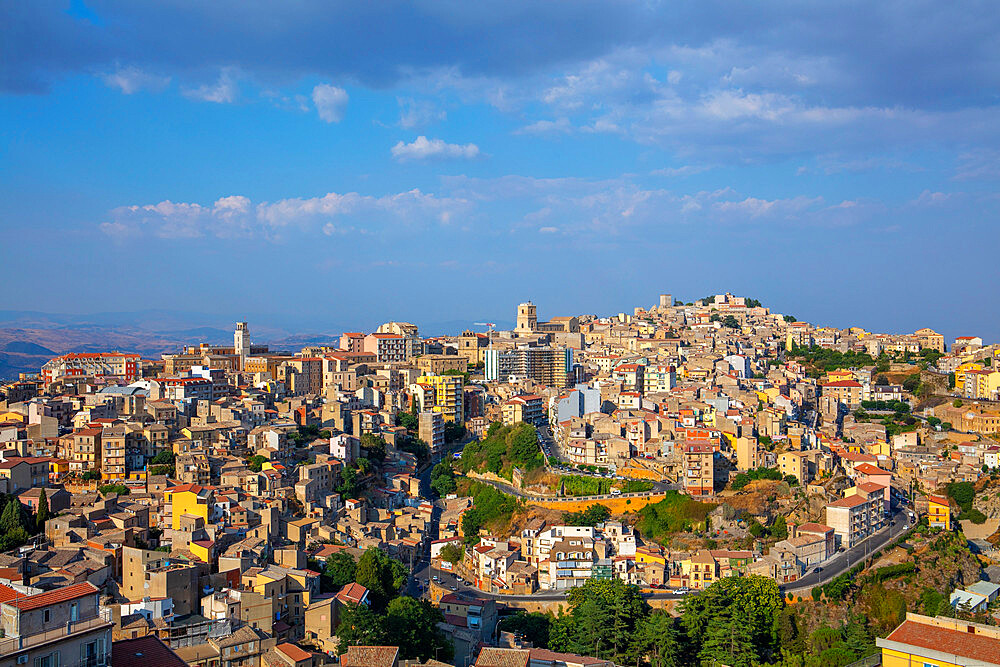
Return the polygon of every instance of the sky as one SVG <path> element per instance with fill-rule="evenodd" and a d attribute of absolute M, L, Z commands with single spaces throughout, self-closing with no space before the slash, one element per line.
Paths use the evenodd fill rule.
<path fill-rule="evenodd" d="M 5 287 L 0 308 L 79 313 L 153 308 L 218 313 L 310 328 L 370 327 L 389 319 L 423 322 L 512 320 L 516 303 L 532 299 L 542 319 L 561 314 L 612 314 L 654 304 L 660 292 L 688 301 L 725 291 L 757 298 L 773 309 L 821 324 L 900 333 L 928 325 L 946 334 L 1000 339 L 1000 39 L 1000 13 L 991 1 L 777 2 L 568 2 L 329 2 L 36 0 L 0 3 L 0 248 Z"/>

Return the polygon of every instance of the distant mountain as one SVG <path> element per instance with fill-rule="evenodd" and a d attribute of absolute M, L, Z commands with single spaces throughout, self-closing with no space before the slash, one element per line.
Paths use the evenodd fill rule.
<path fill-rule="evenodd" d="M 25 355 L 39 355 L 56 356 L 55 352 L 43 346 L 31 342 L 23 341 L 11 341 L 3 346 L 3 350 L 6 352 Z"/>

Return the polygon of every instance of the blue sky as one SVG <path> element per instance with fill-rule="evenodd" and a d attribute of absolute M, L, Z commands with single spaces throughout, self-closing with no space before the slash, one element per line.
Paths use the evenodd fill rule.
<path fill-rule="evenodd" d="M 0 223 L 5 234 L 3 309 L 78 312 L 164 308 L 292 321 L 298 327 L 369 326 L 390 318 L 417 321 L 510 319 L 515 303 L 531 298 L 543 316 L 587 312 L 606 314 L 654 303 L 661 290 L 689 300 L 727 289 L 819 323 L 899 332 L 929 325 L 947 334 L 1000 338 L 998 247 L 1000 240 L 1000 14 L 991 2 L 577 2 L 297 3 L 96 1 L 64 3 L 41 0 L 0 5 Z"/>

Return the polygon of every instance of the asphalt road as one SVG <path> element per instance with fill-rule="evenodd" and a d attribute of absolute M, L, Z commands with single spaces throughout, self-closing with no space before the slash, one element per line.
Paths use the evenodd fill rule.
<path fill-rule="evenodd" d="M 783 590 L 796 590 L 814 587 L 825 583 L 845 572 L 892 541 L 909 532 L 914 526 L 909 523 L 907 508 L 894 514 L 889 525 L 880 532 L 848 550 L 838 554 L 820 565 L 822 569 L 820 572 L 811 571 L 796 581 L 782 586 Z"/>

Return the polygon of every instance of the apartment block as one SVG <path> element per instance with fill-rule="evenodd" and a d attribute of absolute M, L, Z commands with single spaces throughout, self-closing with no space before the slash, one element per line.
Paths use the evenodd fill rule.
<path fill-rule="evenodd" d="M 703 443 L 689 443 L 683 447 L 683 490 L 691 496 L 707 496 L 714 494 L 714 448 L 711 444 Z"/>

